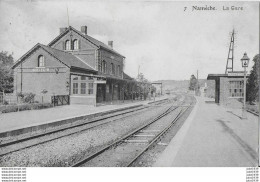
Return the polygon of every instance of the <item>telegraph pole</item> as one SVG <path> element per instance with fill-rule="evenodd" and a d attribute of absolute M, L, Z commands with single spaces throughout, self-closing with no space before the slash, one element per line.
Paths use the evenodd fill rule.
<path fill-rule="evenodd" d="M 229 73 L 228 72 L 228 70 L 231 70 L 233 73 L 233 68 L 234 52 L 234 47 L 235 33 L 234 29 L 233 29 L 231 37 L 231 41 L 230 42 L 228 55 L 226 67 L 225 74 Z M 229 62 L 231 61 L 231 66 Z"/>
<path fill-rule="evenodd" d="M 199 83 L 198 70 L 197 71 L 197 93 L 199 97 Z"/>

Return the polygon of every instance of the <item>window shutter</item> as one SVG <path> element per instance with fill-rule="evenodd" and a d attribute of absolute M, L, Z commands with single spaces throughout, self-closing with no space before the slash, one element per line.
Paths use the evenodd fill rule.
<path fill-rule="evenodd" d="M 81 42 L 79 38 L 78 43 L 78 48 L 80 51 L 81 46 Z"/>

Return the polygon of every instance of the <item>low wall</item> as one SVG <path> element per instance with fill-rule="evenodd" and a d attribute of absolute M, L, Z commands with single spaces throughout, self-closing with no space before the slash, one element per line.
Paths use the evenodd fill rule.
<path fill-rule="evenodd" d="M 70 102 L 71 106 L 73 104 L 78 104 L 91 105 L 95 105 L 96 103 L 96 97 L 94 96 L 70 96 Z"/>

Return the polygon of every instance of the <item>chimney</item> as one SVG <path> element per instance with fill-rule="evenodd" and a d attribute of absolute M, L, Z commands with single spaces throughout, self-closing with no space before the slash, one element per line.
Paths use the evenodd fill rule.
<path fill-rule="evenodd" d="M 108 41 L 108 45 L 112 48 L 113 48 L 113 41 Z"/>
<path fill-rule="evenodd" d="M 81 32 L 85 35 L 87 35 L 87 26 L 81 26 Z"/>
<path fill-rule="evenodd" d="M 65 27 L 61 28 L 60 29 L 60 34 L 61 34 L 67 30 L 67 28 Z"/>

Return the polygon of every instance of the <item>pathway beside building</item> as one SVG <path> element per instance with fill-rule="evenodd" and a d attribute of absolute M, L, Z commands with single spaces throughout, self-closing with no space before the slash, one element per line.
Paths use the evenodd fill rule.
<path fill-rule="evenodd" d="M 124 103 L 117 101 L 110 105 L 103 105 L 98 107 L 87 105 L 69 105 L 39 110 L 31 110 L 18 112 L 14 112 L 2 114 L 0 114 L 0 133 L 14 130 L 31 126 L 35 126 L 39 125 L 53 122 L 59 120 L 63 120 L 63 119 L 75 117 L 83 115 L 89 115 L 95 113 L 103 112 L 120 108 L 132 106 L 142 104 L 146 104 L 154 100 L 147 100 L 145 101 L 135 101 L 133 102 L 129 101 L 125 101 Z M 159 100 L 167 98 L 165 97 L 160 97 L 155 99 L 156 101 Z"/>
<path fill-rule="evenodd" d="M 257 152 L 258 144 L 258 118 L 248 112 L 248 119 L 242 120 L 238 117 L 242 110 L 227 108 L 225 108 L 214 103 L 207 103 L 204 101 L 208 98 L 197 97 L 197 103 L 189 117 L 165 150 L 159 157 L 154 166 L 183 167 L 185 166 L 190 167 L 230 167 L 238 167 L 257 166 L 258 158 Z"/>

